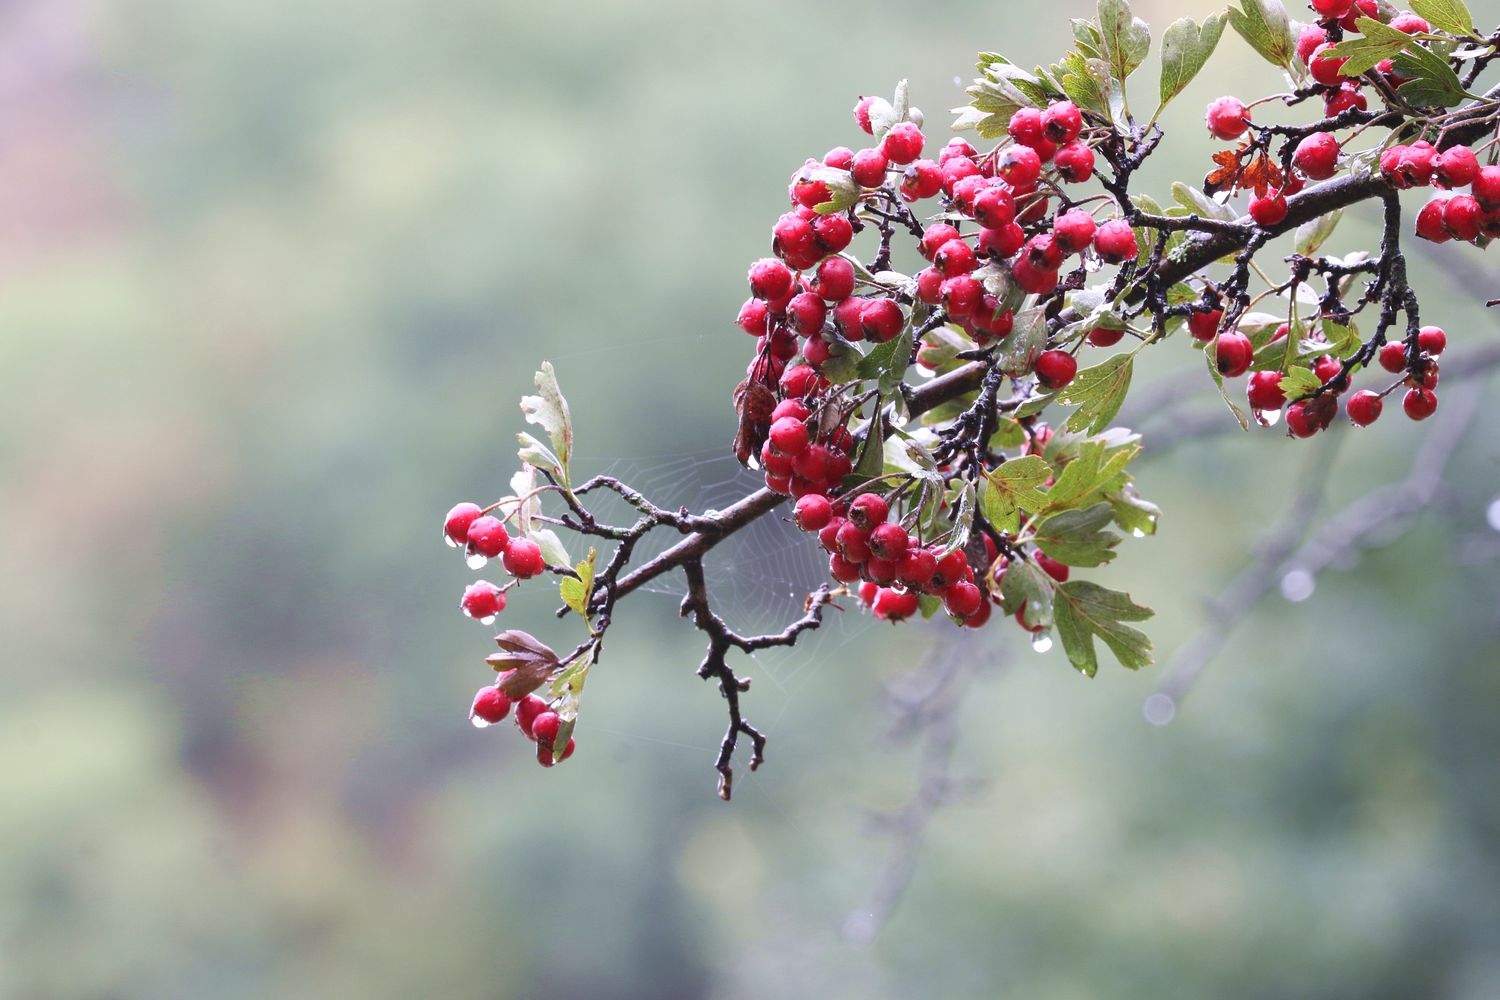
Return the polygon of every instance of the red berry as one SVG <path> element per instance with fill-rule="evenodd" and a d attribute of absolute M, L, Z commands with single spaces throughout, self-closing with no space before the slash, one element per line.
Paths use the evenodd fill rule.
<path fill-rule="evenodd" d="M 1280 192 L 1270 192 L 1267 196 L 1253 198 L 1249 206 L 1249 213 L 1254 222 L 1259 226 L 1267 228 L 1277 225 L 1285 219 L 1288 213 L 1288 206 L 1286 200 Z"/>
<path fill-rule="evenodd" d="M 764 258 L 751 265 L 748 277 L 752 292 L 756 298 L 772 300 L 785 296 L 792 290 L 794 277 L 793 273 L 782 261 L 772 258 Z"/>
<path fill-rule="evenodd" d="M 1055 219 L 1053 225 L 1053 233 L 1057 246 L 1067 253 L 1078 253 L 1090 246 L 1097 227 L 1091 214 L 1083 210 L 1075 210 L 1059 214 Z"/>
<path fill-rule="evenodd" d="M 794 456 L 804 451 L 810 443 L 808 430 L 804 423 L 791 417 L 784 417 L 772 423 L 769 432 L 769 442 L 782 454 Z"/>
<path fill-rule="evenodd" d="M 1286 402 L 1286 398 L 1280 387 L 1280 382 L 1283 376 L 1280 372 L 1268 371 L 1257 371 L 1250 374 L 1247 387 L 1247 399 L 1251 407 L 1258 411 L 1279 410 Z"/>
<path fill-rule="evenodd" d="M 789 368 L 784 372 L 779 381 L 779 386 L 784 397 L 803 399 L 821 387 L 822 379 L 818 372 L 809 366 L 802 365 Z"/>
<path fill-rule="evenodd" d="M 1220 308 L 1210 310 L 1195 310 L 1189 313 L 1187 324 L 1192 337 L 1197 340 L 1206 342 L 1213 339 L 1217 333 L 1223 317 L 1223 312 Z"/>
<path fill-rule="evenodd" d="M 1124 337 L 1125 333 L 1124 329 L 1117 329 L 1101 326 L 1090 331 L 1087 337 L 1088 344 L 1098 347 L 1109 347 L 1115 345 Z"/>
<path fill-rule="evenodd" d="M 796 476 L 811 483 L 823 483 L 830 479 L 830 461 L 833 453 L 826 447 L 814 444 L 806 447 L 793 457 L 793 470 Z"/>
<path fill-rule="evenodd" d="M 481 728 L 503 721 L 509 713 L 511 706 L 510 700 L 493 685 L 487 685 L 477 692 L 471 705 L 470 718 L 476 727 Z"/>
<path fill-rule="evenodd" d="M 1008 258 L 1014 255 L 1025 242 L 1025 234 L 1023 229 L 1014 222 L 998 229 L 981 229 L 977 242 L 980 251 L 998 258 Z"/>
<path fill-rule="evenodd" d="M 961 239 L 952 239 L 940 247 L 934 257 L 934 264 L 945 277 L 949 278 L 968 273 L 976 269 L 978 265 L 977 257 L 973 249 Z"/>
<path fill-rule="evenodd" d="M 929 261 L 933 259 L 938 250 L 951 240 L 956 240 L 960 238 L 960 231 L 954 226 L 945 222 L 939 222 L 928 226 L 924 231 L 920 243 L 920 250 L 923 256 Z"/>
<path fill-rule="evenodd" d="M 942 281 L 941 290 L 942 300 L 949 315 L 958 318 L 972 314 L 982 301 L 984 293 L 983 285 L 971 275 L 962 275 Z"/>
<path fill-rule="evenodd" d="M 889 162 L 885 153 L 878 148 L 862 149 L 854 155 L 850 167 L 851 175 L 854 181 L 863 187 L 869 188 L 876 187 L 883 183 Z"/>
<path fill-rule="evenodd" d="M 1062 146 L 1055 155 L 1054 164 L 1061 178 L 1068 183 L 1085 183 L 1093 175 L 1095 164 L 1095 156 L 1090 146 L 1080 141 L 1075 141 Z"/>
<path fill-rule="evenodd" d="M 753 336 L 763 336 L 766 332 L 770 314 L 769 309 L 764 301 L 753 297 L 744 303 L 740 310 L 736 320 L 738 326 L 745 332 Z"/>
<path fill-rule="evenodd" d="M 1310 0 L 1311 7 L 1324 19 L 1337 19 L 1342 18 L 1349 14 L 1353 6 L 1353 0 Z"/>
<path fill-rule="evenodd" d="M 938 165 L 930 160 L 920 159 L 908 166 L 903 174 L 899 192 L 903 200 L 910 202 L 933 197 L 942 190 L 943 175 Z"/>
<path fill-rule="evenodd" d="M 1044 137 L 1054 143 L 1061 144 L 1070 142 L 1079 136 L 1083 123 L 1081 113 L 1071 101 L 1055 102 L 1047 108 L 1042 117 L 1042 129 Z"/>
<path fill-rule="evenodd" d="M 963 580 L 972 580 L 972 573 L 963 550 L 956 550 L 939 558 L 932 579 L 933 589 L 943 589 Z"/>
<path fill-rule="evenodd" d="M 1094 240 L 1094 247 L 1099 256 L 1107 262 L 1117 264 L 1134 259 L 1138 256 L 1139 248 L 1135 234 L 1129 223 L 1121 218 L 1106 222 L 1098 227 Z"/>
<path fill-rule="evenodd" d="M 925 304 L 935 305 L 942 301 L 942 286 L 944 282 L 942 275 L 936 268 L 928 267 L 918 272 L 916 276 L 916 297 Z"/>
<path fill-rule="evenodd" d="M 1058 270 L 1041 266 L 1035 263 L 1034 259 L 1023 252 L 1016 260 L 1012 267 L 1012 276 L 1019 287 L 1028 294 L 1040 295 L 1049 293 L 1056 289 L 1059 282 Z"/>
<path fill-rule="evenodd" d="M 1293 156 L 1293 164 L 1311 180 L 1325 180 L 1332 177 L 1336 172 L 1339 153 L 1339 145 L 1337 139 L 1329 133 L 1319 132 L 1306 137 L 1299 144 Z"/>
<path fill-rule="evenodd" d="M 1446 334 L 1442 328 L 1435 326 L 1425 326 L 1419 329 L 1419 347 L 1428 354 L 1434 356 L 1442 354 L 1446 346 Z"/>
<path fill-rule="evenodd" d="M 881 143 L 881 148 L 890 162 L 900 165 L 911 163 L 920 156 L 925 142 L 925 137 L 919 128 L 912 122 L 900 122 L 893 126 L 886 134 Z"/>
<path fill-rule="evenodd" d="M 1032 146 L 1043 137 L 1043 112 L 1037 108 L 1022 108 L 1013 114 L 1009 122 L 1008 129 L 1009 133 L 1014 140 L 1023 145 Z"/>
<path fill-rule="evenodd" d="M 486 515 L 473 520 L 469 527 L 466 538 L 469 551 L 488 558 L 494 558 L 504 554 L 510 544 L 510 538 L 502 522 L 493 516 Z"/>
<path fill-rule="evenodd" d="M 818 253 L 816 259 L 820 259 L 824 254 L 839 253 L 849 245 L 853 237 L 852 225 L 848 217 L 842 214 L 831 214 L 818 217 L 812 224 L 812 229 Z"/>
<path fill-rule="evenodd" d="M 843 302 L 853 293 L 855 274 L 852 263 L 845 258 L 835 256 L 824 260 L 818 267 L 812 282 L 812 291 L 828 302 Z"/>
<path fill-rule="evenodd" d="M 1469 195 L 1456 195 L 1443 202 L 1442 219 L 1444 227 L 1453 238 L 1467 242 L 1475 242 L 1481 233 L 1481 220 L 1482 212 L 1476 199 Z"/>
<path fill-rule="evenodd" d="M 982 227 L 989 229 L 997 229 L 1009 225 L 1015 219 L 1015 202 L 1012 193 L 1003 187 L 990 186 L 978 191 L 973 197 L 971 214 Z"/>
<path fill-rule="evenodd" d="M 789 212 L 782 215 L 773 228 L 773 251 L 779 256 L 785 258 L 790 254 L 794 255 L 807 252 L 813 245 L 813 224 L 794 212 Z"/>
<path fill-rule="evenodd" d="M 1396 30 L 1411 34 L 1431 33 L 1431 25 L 1424 18 L 1412 13 L 1401 13 L 1392 18 L 1388 26 Z"/>
<path fill-rule="evenodd" d="M 1024 146 L 1009 146 L 1001 152 L 996 162 L 996 173 L 1014 188 L 1029 188 L 1034 185 L 1040 176 L 1042 161 L 1034 149 Z"/>
<path fill-rule="evenodd" d="M 799 498 L 794 508 L 794 521 L 801 530 L 812 532 L 819 531 L 832 521 L 832 505 L 825 495 L 812 493 Z"/>
<path fill-rule="evenodd" d="M 561 719 L 555 712 L 545 711 L 536 716 L 532 723 L 531 734 L 540 747 L 551 749 L 560 730 Z"/>
<path fill-rule="evenodd" d="M 463 502 L 454 506 L 445 517 L 444 534 L 448 545 L 456 547 L 466 544 L 470 526 L 483 515 L 483 510 L 476 504 L 469 502 Z"/>
<path fill-rule="evenodd" d="M 549 768 L 571 757 L 576 746 L 576 740 L 570 738 L 566 746 L 560 754 L 555 754 L 552 748 L 539 745 L 537 749 L 537 761 L 544 767 Z"/>
<path fill-rule="evenodd" d="M 1482 168 L 1471 183 L 1471 191 L 1473 196 L 1486 211 L 1500 208 L 1500 166 L 1493 165 Z"/>
<path fill-rule="evenodd" d="M 787 308 L 788 323 L 799 336 L 808 337 L 821 331 L 827 316 L 827 307 L 821 297 L 811 292 L 802 292 L 793 297 L 789 302 Z"/>
<path fill-rule="evenodd" d="M 983 593 L 973 582 L 959 581 L 946 588 L 943 594 L 944 606 L 950 614 L 959 619 L 965 619 L 975 614 L 985 602 Z"/>
<path fill-rule="evenodd" d="M 858 495 L 850 504 L 847 516 L 852 526 L 857 530 L 868 533 L 876 526 L 885 522 L 889 514 L 888 502 L 879 494 L 867 492 Z"/>
<path fill-rule="evenodd" d="M 1430 416 L 1436 411 L 1438 404 L 1437 396 L 1430 390 L 1419 386 L 1408 389 L 1403 398 L 1403 410 L 1409 418 L 1415 421 L 1423 420 Z"/>
<path fill-rule="evenodd" d="M 1058 582 L 1065 582 L 1069 579 L 1070 571 L 1069 567 L 1065 564 L 1053 559 L 1044 553 L 1038 550 L 1035 554 L 1036 563 L 1051 577 Z"/>
<path fill-rule="evenodd" d="M 913 588 L 924 588 L 930 583 L 937 568 L 937 558 L 930 549 L 909 545 L 898 564 L 897 574 L 902 583 Z"/>
<path fill-rule="evenodd" d="M 1400 342 L 1391 342 L 1383 345 L 1378 352 L 1377 357 L 1379 364 L 1387 371 L 1393 373 L 1400 373 L 1406 369 L 1406 354 L 1405 345 Z"/>
<path fill-rule="evenodd" d="M 1450 148 L 1439 154 L 1434 163 L 1434 177 L 1438 184 L 1446 188 L 1459 188 L 1471 184 L 1480 171 L 1480 164 L 1473 150 L 1466 146 L 1458 145 Z"/>
<path fill-rule="evenodd" d="M 1339 85 L 1345 79 L 1340 72 L 1348 59 L 1330 54 L 1335 45 L 1326 42 L 1314 50 L 1309 68 L 1314 79 L 1319 83 L 1330 86 Z"/>
<path fill-rule="evenodd" d="M 1328 384 L 1338 377 L 1343 371 L 1343 364 L 1339 359 L 1329 355 L 1323 355 L 1315 360 L 1313 367 L 1314 374 L 1322 384 Z"/>
<path fill-rule="evenodd" d="M 859 128 L 868 134 L 872 133 L 873 129 L 870 117 L 870 108 L 875 101 L 874 97 L 861 97 L 853 108 L 853 116 Z"/>
<path fill-rule="evenodd" d="M 545 561 L 539 545 L 535 542 L 525 538 L 518 538 L 511 543 L 503 557 L 503 564 L 506 571 L 519 579 L 527 579 L 537 576 L 545 570 Z"/>
<path fill-rule="evenodd" d="M 886 522 L 873 527 L 869 535 L 869 546 L 872 554 L 879 559 L 894 562 L 899 561 L 906 552 L 909 542 L 907 532 L 898 524 Z"/>
<path fill-rule="evenodd" d="M 1310 63 L 1313 52 L 1327 40 L 1327 31 L 1317 24 L 1310 24 L 1303 27 L 1297 41 L 1297 54 L 1299 58 L 1305 65 Z"/>
<path fill-rule="evenodd" d="M 480 580 L 468 586 L 465 590 L 461 599 L 461 609 L 466 616 L 479 620 L 491 619 L 505 608 L 506 600 L 505 593 L 488 581 Z"/>
<path fill-rule="evenodd" d="M 877 298 L 869 301 L 860 312 L 860 327 L 865 337 L 873 342 L 882 343 L 895 339 L 900 333 L 905 320 L 899 306 L 894 300 L 886 298 Z"/>
<path fill-rule="evenodd" d="M 1361 390 L 1351 395 L 1346 405 L 1346 410 L 1351 421 L 1358 426 L 1367 426 L 1371 424 L 1379 417 L 1383 407 L 1383 402 L 1379 394 L 1369 390 Z"/>
<path fill-rule="evenodd" d="M 832 553 L 829 559 L 829 573 L 834 579 L 844 583 L 852 583 L 860 579 L 861 571 L 859 564 L 849 561 L 838 553 Z"/>
<path fill-rule="evenodd" d="M 979 175 L 979 168 L 975 162 L 967 157 L 953 157 L 943 161 L 940 168 L 942 176 L 942 190 L 946 193 L 951 195 L 956 187 L 963 179 Z"/>
<path fill-rule="evenodd" d="M 1308 409 L 1306 402 L 1296 402 L 1286 408 L 1286 418 L 1288 430 L 1295 436 L 1299 438 L 1309 438 L 1318 432 L 1321 428 L 1319 424 Z"/>
<path fill-rule="evenodd" d="M 533 724 L 538 717 L 548 711 L 547 702 L 534 694 L 529 694 L 516 703 L 516 721 L 519 728 L 528 739 L 533 739 Z"/>
<path fill-rule="evenodd" d="M 1353 108 L 1362 111 L 1368 110 L 1368 101 L 1358 83 L 1347 79 L 1338 89 L 1325 95 L 1325 117 L 1333 117 Z"/>
<path fill-rule="evenodd" d="M 1439 244 L 1449 241 L 1452 237 L 1444 222 L 1447 199 L 1439 199 L 1428 202 L 1418 213 L 1415 224 L 1415 232 L 1420 238 Z"/>
<path fill-rule="evenodd" d="M 1209 131 L 1215 138 L 1228 141 L 1238 138 L 1246 132 L 1251 121 L 1251 115 L 1245 104 L 1235 97 L 1225 96 L 1215 100 L 1207 106 L 1206 121 Z"/>
<path fill-rule="evenodd" d="M 1245 373 L 1252 363 L 1254 350 L 1250 339 L 1237 331 L 1229 331 L 1218 336 L 1217 343 L 1216 364 L 1221 375 L 1227 378 L 1236 377 Z"/>
<path fill-rule="evenodd" d="M 919 601 L 915 593 L 883 587 L 877 591 L 872 607 L 875 617 L 892 622 L 897 622 L 907 619 L 919 611 Z"/>
<path fill-rule="evenodd" d="M 868 531 L 851 520 L 845 522 L 838 532 L 836 540 L 839 554 L 852 563 L 864 563 L 871 555 L 868 544 Z"/>
<path fill-rule="evenodd" d="M 1345 31 L 1359 33 L 1358 20 L 1363 17 L 1379 20 L 1379 5 L 1378 0 L 1355 0 L 1348 14 L 1340 21 L 1341 26 Z"/>
<path fill-rule="evenodd" d="M 1035 364 L 1035 372 L 1039 380 L 1046 388 L 1056 390 L 1068 385 L 1073 379 L 1077 371 L 1077 363 L 1075 358 L 1066 352 L 1057 350 L 1050 350 L 1040 353 Z"/>

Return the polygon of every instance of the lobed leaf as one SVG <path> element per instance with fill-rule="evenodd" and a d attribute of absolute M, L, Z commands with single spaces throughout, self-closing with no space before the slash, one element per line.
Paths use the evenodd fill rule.
<path fill-rule="evenodd" d="M 1147 620 L 1155 613 L 1151 609 L 1134 603 L 1128 594 L 1110 590 L 1088 581 L 1072 581 L 1057 586 L 1053 608 L 1057 631 L 1070 662 L 1085 675 L 1092 677 L 1097 673 L 1098 663 L 1094 638 L 1102 640 L 1124 667 L 1134 670 L 1151 665 L 1154 661 L 1151 641 L 1144 633 L 1123 623 Z"/>

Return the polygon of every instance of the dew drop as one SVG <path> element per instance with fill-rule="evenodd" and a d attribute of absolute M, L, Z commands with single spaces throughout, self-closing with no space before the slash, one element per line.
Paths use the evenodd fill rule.
<path fill-rule="evenodd" d="M 1146 699 L 1143 705 L 1143 714 L 1147 722 L 1154 726 L 1165 726 L 1174 720 L 1177 709 L 1175 700 L 1169 695 L 1159 692 L 1151 695 Z"/>
<path fill-rule="evenodd" d="M 1498 497 L 1488 506 L 1486 516 L 1487 522 L 1491 528 L 1500 533 L 1500 497 Z"/>
<path fill-rule="evenodd" d="M 461 612 L 465 617 L 473 619 L 473 616 L 466 606 L 464 604 L 460 603 L 459 607 Z"/>
<path fill-rule="evenodd" d="M 451 548 L 457 548 L 458 544 L 445 530 L 442 535 L 443 540 L 446 545 Z"/>
<path fill-rule="evenodd" d="M 1146 537 L 1146 533 L 1142 528 L 1137 527 L 1131 529 L 1132 536 L 1136 538 L 1142 538 Z"/>
<path fill-rule="evenodd" d="M 492 724 L 477 715 L 472 715 L 470 720 L 473 726 L 477 729 L 486 728 Z"/>
<path fill-rule="evenodd" d="M 1314 592 L 1316 585 L 1314 576 L 1308 571 L 1301 569 L 1296 569 L 1287 573 L 1280 582 L 1280 589 L 1285 599 L 1291 602 L 1300 603 L 1311 597 Z"/>
<path fill-rule="evenodd" d="M 496 619 L 496 615 L 491 614 L 477 620 L 483 625 L 491 625 Z"/>
<path fill-rule="evenodd" d="M 1046 653 L 1052 648 L 1053 644 L 1052 638 L 1048 632 L 1040 632 L 1033 635 L 1031 642 L 1033 650 L 1039 653 Z"/>
<path fill-rule="evenodd" d="M 1281 413 L 1280 409 L 1270 410 L 1256 411 L 1256 414 L 1260 421 L 1267 427 L 1275 427 L 1281 418 Z"/>
<path fill-rule="evenodd" d="M 479 552 L 473 551 L 469 551 L 465 558 L 466 565 L 471 569 L 478 570 L 484 567 L 488 563 L 488 558 Z"/>

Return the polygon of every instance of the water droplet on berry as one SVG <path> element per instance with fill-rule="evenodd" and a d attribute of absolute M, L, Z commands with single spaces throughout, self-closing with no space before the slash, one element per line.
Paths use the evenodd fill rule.
<path fill-rule="evenodd" d="M 1488 506 L 1486 516 L 1488 525 L 1496 531 L 1500 533 L 1500 497 L 1498 497 Z"/>
<path fill-rule="evenodd" d="M 451 548 L 455 548 L 459 547 L 459 543 L 454 540 L 445 530 L 442 535 L 443 540 L 446 545 Z"/>
<path fill-rule="evenodd" d="M 1131 529 L 1132 536 L 1136 538 L 1142 538 L 1146 537 L 1146 533 L 1142 528 L 1137 527 Z"/>
<path fill-rule="evenodd" d="M 497 616 L 493 614 L 478 619 L 479 623 L 483 625 L 490 625 L 495 621 Z"/>
<path fill-rule="evenodd" d="M 1314 575 L 1304 569 L 1297 569 L 1289 572 L 1281 579 L 1280 588 L 1283 596 L 1289 601 L 1296 603 L 1304 601 L 1311 597 L 1314 592 L 1316 585 Z"/>
<path fill-rule="evenodd" d="M 482 718 L 477 715 L 473 715 L 470 719 L 473 726 L 477 729 L 481 729 L 489 727 L 491 723 Z"/>
<path fill-rule="evenodd" d="M 1256 411 L 1256 415 L 1259 421 L 1266 427 L 1275 427 L 1281 418 L 1281 412 L 1278 408 L 1273 410 L 1264 410 Z"/>
<path fill-rule="evenodd" d="M 1031 642 L 1033 650 L 1039 653 L 1044 653 L 1049 652 L 1053 645 L 1053 641 L 1049 633 L 1045 632 L 1040 632 L 1033 635 Z"/>
<path fill-rule="evenodd" d="M 488 558 L 481 553 L 470 551 L 465 558 L 465 562 L 468 567 L 473 570 L 478 570 L 483 568 L 488 562 Z"/>
<path fill-rule="evenodd" d="M 1177 708 L 1175 700 L 1169 695 L 1159 692 L 1151 695 L 1146 699 L 1143 705 L 1143 714 L 1147 722 L 1154 726 L 1165 726 L 1174 720 Z"/>

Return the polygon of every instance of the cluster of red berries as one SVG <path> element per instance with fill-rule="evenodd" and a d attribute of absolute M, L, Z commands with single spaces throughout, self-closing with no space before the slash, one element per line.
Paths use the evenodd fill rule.
<path fill-rule="evenodd" d="M 571 736 L 561 752 L 554 752 L 555 742 L 560 733 L 561 719 L 542 698 L 534 694 L 529 694 L 514 704 L 516 723 L 521 732 L 536 745 L 538 762 L 546 768 L 569 758 L 575 750 L 576 742 Z M 470 711 L 470 719 L 476 728 L 485 728 L 503 721 L 511 712 L 514 703 L 499 689 L 498 683 L 484 686 L 476 693 Z"/>
<path fill-rule="evenodd" d="M 449 546 L 462 549 L 471 568 L 478 569 L 496 557 L 514 579 L 501 588 L 485 580 L 478 580 L 466 588 L 460 602 L 460 610 L 469 617 L 489 625 L 506 606 L 506 592 L 522 580 L 533 578 L 546 571 L 546 563 L 539 545 L 526 537 L 511 537 L 502 519 L 489 512 L 499 507 L 483 508 L 471 502 L 461 502 L 448 511 L 444 524 L 444 540 Z M 571 738 L 560 754 L 553 755 L 553 742 L 559 731 L 560 719 L 545 700 L 535 695 L 528 695 L 515 705 L 517 723 L 523 733 L 537 744 L 538 761 L 547 767 L 571 755 L 575 744 Z M 471 707 L 470 718 L 474 725 L 481 728 L 502 721 L 510 712 L 512 703 L 499 688 L 498 682 L 478 690 Z"/>
<path fill-rule="evenodd" d="M 468 565 L 475 569 L 482 568 L 490 559 L 501 558 L 504 569 L 516 579 L 502 588 L 484 580 L 479 580 L 467 587 L 461 599 L 460 608 L 465 615 L 488 625 L 504 609 L 506 602 L 505 592 L 518 581 L 539 575 L 546 568 L 542 553 L 536 542 L 523 537 L 512 538 L 501 520 L 472 502 L 463 502 L 454 506 L 445 517 L 444 538 L 449 547 L 464 548 Z"/>

